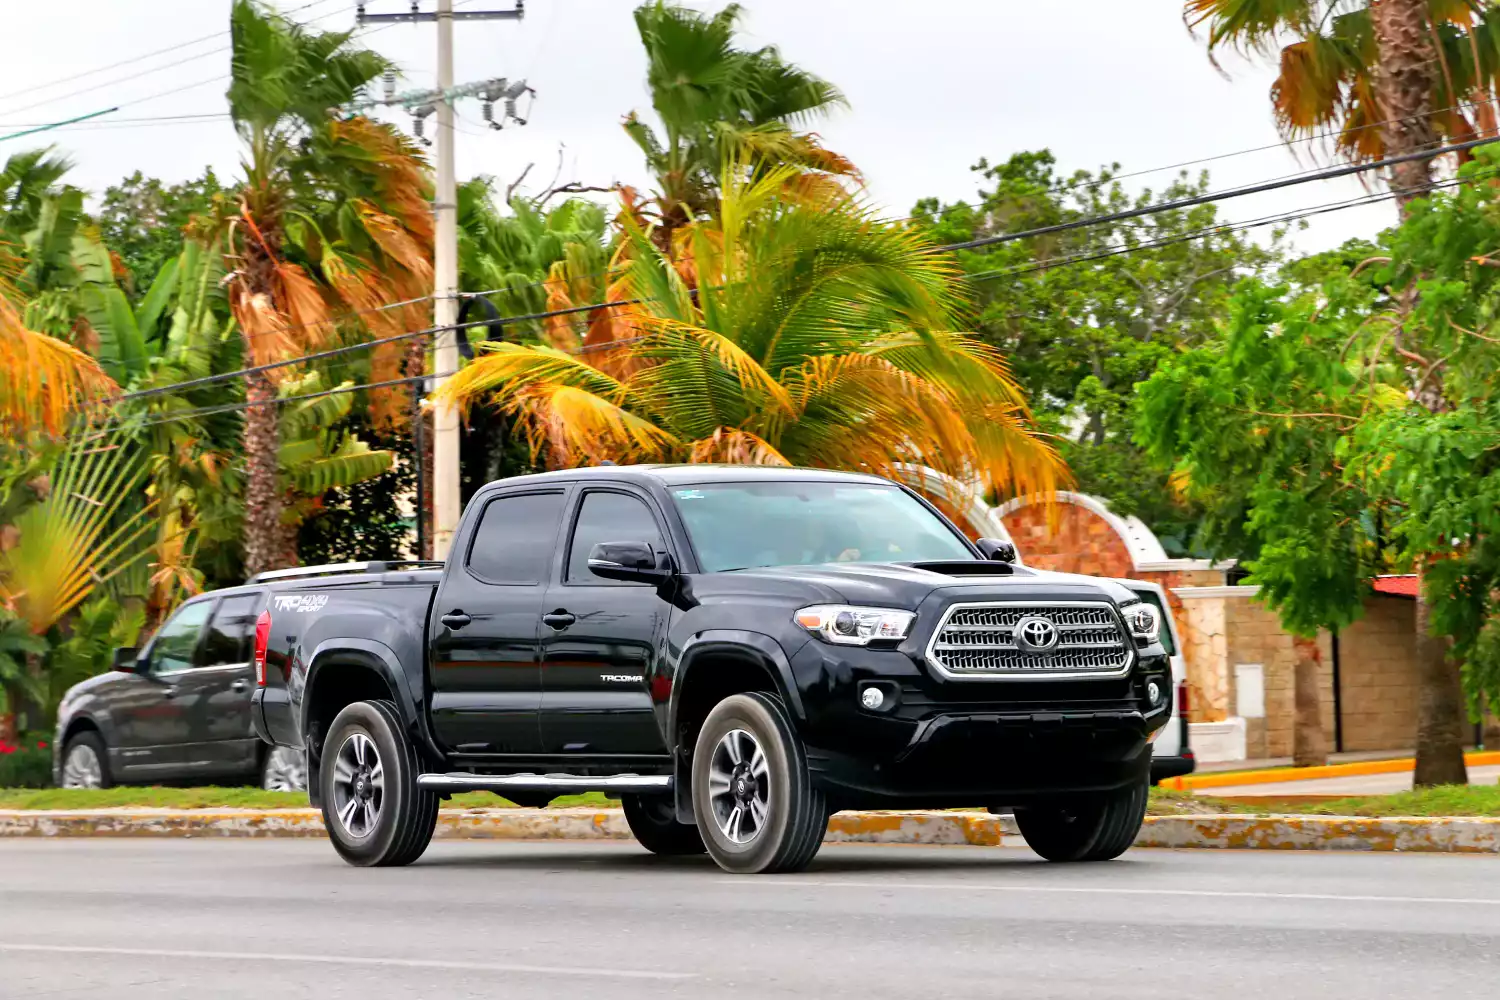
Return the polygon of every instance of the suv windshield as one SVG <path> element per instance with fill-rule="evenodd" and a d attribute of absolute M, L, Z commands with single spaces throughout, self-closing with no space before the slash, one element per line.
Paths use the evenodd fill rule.
<path fill-rule="evenodd" d="M 700 484 L 670 490 L 705 573 L 757 567 L 845 562 L 893 562 L 977 559 L 971 550 L 953 530 L 916 499 L 896 487 L 862 483 L 811 482 Z"/>

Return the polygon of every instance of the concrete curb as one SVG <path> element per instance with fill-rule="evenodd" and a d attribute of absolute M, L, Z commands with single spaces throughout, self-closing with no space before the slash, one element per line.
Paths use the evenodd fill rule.
<path fill-rule="evenodd" d="M 1471 817 L 1429 818 L 1221 815 L 1149 816 L 1136 843 L 1138 847 L 1248 849 L 1500 853 L 1500 819 Z M 312 809 L 260 810 L 168 810 L 114 809 L 89 811 L 0 810 L 0 837 L 232 837 L 289 838 L 325 836 L 320 814 Z M 1013 818 L 980 812 L 843 812 L 832 817 L 825 842 L 856 843 L 1000 846 L 1023 846 Z M 441 811 L 435 838 L 442 839 L 568 840 L 628 840 L 632 838 L 621 811 L 613 809 L 480 809 Z"/>

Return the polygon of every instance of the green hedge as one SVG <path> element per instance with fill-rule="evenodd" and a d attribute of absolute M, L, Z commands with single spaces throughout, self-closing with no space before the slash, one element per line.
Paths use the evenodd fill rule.
<path fill-rule="evenodd" d="M 26 739 L 19 745 L 0 743 L 0 788 L 48 788 L 52 786 L 52 758 L 50 746 L 43 740 Z"/>

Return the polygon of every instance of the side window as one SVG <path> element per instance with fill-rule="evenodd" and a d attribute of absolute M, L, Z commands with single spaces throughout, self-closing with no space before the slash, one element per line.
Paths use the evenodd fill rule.
<path fill-rule="evenodd" d="M 188 669 L 193 665 L 193 660 L 203 628 L 208 618 L 212 605 L 212 601 L 204 600 L 183 607 L 159 629 L 153 642 L 149 656 L 149 669 L 152 674 L 172 673 Z"/>
<path fill-rule="evenodd" d="M 608 585 L 613 582 L 595 576 L 586 565 L 593 545 L 603 542 L 631 541 L 648 542 L 659 552 L 665 548 L 657 523 L 649 507 L 637 497 L 621 493 L 597 491 L 585 494 L 579 510 L 572 536 L 565 580 L 570 583 L 597 585 Z"/>
<path fill-rule="evenodd" d="M 254 628 L 254 612 L 259 599 L 258 594 L 244 594 L 227 597 L 221 600 L 209 625 L 198 664 L 207 667 L 249 663 L 249 644 Z"/>
<path fill-rule="evenodd" d="M 539 584 L 547 579 L 563 511 L 564 493 L 558 492 L 501 496 L 489 502 L 483 510 L 468 553 L 467 566 L 472 574 L 489 583 L 516 585 Z"/>

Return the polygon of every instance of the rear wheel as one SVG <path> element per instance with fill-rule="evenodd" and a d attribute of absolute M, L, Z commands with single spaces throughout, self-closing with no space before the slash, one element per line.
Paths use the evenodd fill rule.
<path fill-rule="evenodd" d="M 790 872 L 805 869 L 820 848 L 828 819 L 825 797 L 811 782 L 804 750 L 779 700 L 753 691 L 724 699 L 710 712 L 698 735 L 692 767 L 692 793 L 695 812 L 706 849 L 723 870 L 739 874 Z"/>
<path fill-rule="evenodd" d="M 305 751 L 283 746 L 273 746 L 266 754 L 261 773 L 261 786 L 263 790 L 272 791 L 301 792 L 307 790 L 307 771 Z"/>
<path fill-rule="evenodd" d="M 107 788 L 114 785 L 109 770 L 107 752 L 102 739 L 97 732 L 89 730 L 78 733 L 69 740 L 63 752 L 61 771 L 61 786 L 65 788 Z"/>
<path fill-rule="evenodd" d="M 346 861 L 357 866 L 399 866 L 411 863 L 424 852 L 435 830 L 439 803 L 437 795 L 416 787 L 420 767 L 415 749 L 406 738 L 394 705 L 384 700 L 352 703 L 340 712 L 329 729 L 319 774 L 323 818 L 333 846 Z"/>
<path fill-rule="evenodd" d="M 633 835 L 642 846 L 652 853 L 665 856 L 702 854 L 706 848 L 698 827 L 678 822 L 676 818 L 675 801 L 671 796 L 626 795 L 621 798 L 624 814 Z"/>
<path fill-rule="evenodd" d="M 1149 785 L 1145 779 L 1122 789 L 1047 802 L 1015 809 L 1015 816 L 1020 832 L 1030 848 L 1049 862 L 1088 862 L 1114 859 L 1130 847 L 1140 830 L 1146 811 Z"/>

